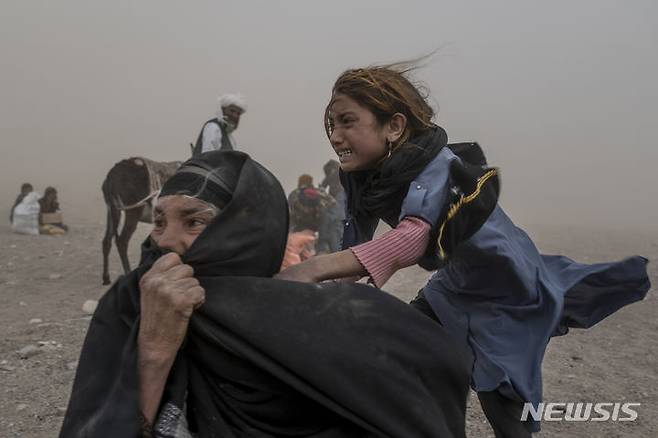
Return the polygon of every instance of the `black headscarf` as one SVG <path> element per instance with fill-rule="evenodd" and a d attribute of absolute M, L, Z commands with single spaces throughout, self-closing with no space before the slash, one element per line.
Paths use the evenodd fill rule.
<path fill-rule="evenodd" d="M 202 437 L 302 437 L 325 438 L 378 436 L 387 437 L 463 437 L 470 365 L 470 356 L 454 343 L 441 326 L 396 298 L 364 285 L 310 284 L 270 279 L 281 263 L 287 232 L 287 208 L 285 194 L 272 174 L 240 152 L 215 152 L 236 166 L 238 178 L 230 200 L 182 258 L 195 269 L 195 275 L 206 291 L 206 303 L 192 315 L 186 338 L 167 382 L 159 413 L 174 429 L 182 417 L 187 418 L 190 430 Z M 160 252 L 148 241 L 144 247 L 144 264 L 117 282 L 99 302 L 84 344 L 61 437 L 139 437 L 136 342 L 139 325 L 139 279 Z"/>
<path fill-rule="evenodd" d="M 410 184 L 421 172 L 438 154 L 447 143 L 448 138 L 446 132 L 440 127 L 436 126 L 403 144 L 377 167 L 371 170 L 344 173 L 341 169 L 342 178 L 350 181 L 352 192 L 348 200 L 348 207 L 352 213 L 358 216 L 381 218 L 387 220 L 392 212 L 397 212 L 393 217 L 398 215 Z"/>
<path fill-rule="evenodd" d="M 202 158 L 192 158 L 181 165 L 173 176 L 166 181 L 160 192 L 160 197 L 172 195 L 185 195 L 197 198 L 221 209 L 230 201 L 238 181 L 240 165 L 244 158 L 239 155 L 226 155 L 211 153 L 206 155 Z"/>
<path fill-rule="evenodd" d="M 451 162 L 449 182 L 451 187 L 437 223 L 432 228 L 428 245 L 418 265 L 429 270 L 435 270 L 447 263 L 449 256 L 459 244 L 472 236 L 485 222 L 497 204 L 500 189 L 497 169 L 488 167 L 483 151 L 477 143 L 462 143 L 448 144 L 448 136 L 444 129 L 438 126 L 433 126 L 402 145 L 373 169 L 354 172 L 340 172 L 341 182 L 346 190 L 348 211 L 356 222 L 353 226 L 361 228 L 361 238 L 369 238 L 380 219 L 392 227 L 398 226 L 402 205 L 410 185 L 445 146 L 461 159 Z"/>

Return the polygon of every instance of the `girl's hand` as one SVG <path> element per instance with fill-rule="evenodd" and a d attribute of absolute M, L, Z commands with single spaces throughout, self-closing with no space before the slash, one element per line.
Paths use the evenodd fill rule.
<path fill-rule="evenodd" d="M 353 277 L 360 278 L 368 274 L 353 254 L 349 249 L 335 253 L 323 255 L 315 256 L 301 263 L 289 267 L 283 270 L 273 278 L 284 280 L 303 282 L 316 282 Z"/>
<path fill-rule="evenodd" d="M 273 277 L 276 279 L 301 282 L 317 282 L 318 280 L 314 272 L 313 263 L 313 259 L 306 260 L 308 261 L 293 265 L 283 270 Z"/>

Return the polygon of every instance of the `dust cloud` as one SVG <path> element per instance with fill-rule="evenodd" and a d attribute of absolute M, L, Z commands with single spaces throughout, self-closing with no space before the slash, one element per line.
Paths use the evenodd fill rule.
<path fill-rule="evenodd" d="M 333 81 L 345 68 L 412 58 L 439 49 L 428 65 L 415 74 L 431 91 L 433 104 L 440 110 L 437 121 L 446 129 L 452 141 L 477 140 L 502 172 L 502 203 L 519 224 L 552 224 L 622 228 L 652 226 L 658 223 L 658 204 L 655 200 L 658 157 L 654 137 L 658 91 L 658 4 L 651 1 L 507 2 L 503 5 L 488 2 L 318 1 L 165 2 L 147 1 L 90 2 L 79 0 L 55 2 L 43 1 L 5 3 L 0 21 L 0 58 L 3 64 L 0 85 L 0 213 L 7 214 L 22 182 L 29 181 L 41 192 L 48 184 L 57 187 L 67 222 L 103 222 L 105 214 L 99 186 L 110 167 L 119 159 L 140 155 L 156 160 L 183 160 L 189 156 L 189 143 L 194 141 L 202 124 L 213 116 L 216 96 L 226 92 L 242 92 L 250 105 L 235 136 L 240 148 L 275 172 L 289 191 L 300 173 L 308 172 L 320 178 L 322 164 L 333 157 L 321 121 Z"/>

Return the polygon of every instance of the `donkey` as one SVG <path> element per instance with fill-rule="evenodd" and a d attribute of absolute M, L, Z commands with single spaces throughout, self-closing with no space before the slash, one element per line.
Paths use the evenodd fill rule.
<path fill-rule="evenodd" d="M 131 271 L 127 253 L 129 240 L 136 229 L 138 222 L 152 223 L 152 214 L 153 200 L 158 194 L 165 181 L 174 174 L 181 162 L 157 162 L 141 157 L 134 157 L 117 162 L 109 171 L 102 185 L 102 191 L 107 210 L 106 231 L 102 242 L 103 260 L 103 268 L 102 281 L 104 285 L 110 284 L 109 267 L 108 257 L 114 237 L 123 268 L 126 274 Z M 118 233 L 119 223 L 121 219 L 121 212 L 124 212 L 124 223 L 120 234 Z"/>

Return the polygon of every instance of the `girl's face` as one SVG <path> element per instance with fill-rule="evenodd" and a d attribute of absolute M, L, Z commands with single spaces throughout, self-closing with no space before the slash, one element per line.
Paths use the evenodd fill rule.
<path fill-rule="evenodd" d="M 388 154 L 387 141 L 388 130 L 386 126 L 381 126 L 372 112 L 344 94 L 335 94 L 328 109 L 328 124 L 330 142 L 339 159 L 341 169 L 346 172 L 371 169 Z"/>

